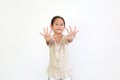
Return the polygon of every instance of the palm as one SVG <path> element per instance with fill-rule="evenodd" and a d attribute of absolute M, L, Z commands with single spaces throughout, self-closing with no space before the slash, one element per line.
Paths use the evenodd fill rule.
<path fill-rule="evenodd" d="M 45 28 L 43 29 L 44 33 L 45 34 L 41 33 L 40 34 L 46 39 L 50 39 L 51 37 L 51 31 L 53 30 L 48 31 L 48 26 L 45 30 Z"/>
<path fill-rule="evenodd" d="M 68 33 L 67 37 L 70 38 L 74 38 L 76 35 L 78 31 L 78 29 L 77 31 L 75 26 L 73 31 L 70 25 L 69 30 L 67 27 L 66 29 Z"/>

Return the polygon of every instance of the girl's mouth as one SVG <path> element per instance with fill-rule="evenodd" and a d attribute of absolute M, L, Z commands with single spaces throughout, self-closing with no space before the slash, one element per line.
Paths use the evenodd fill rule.
<path fill-rule="evenodd" d="M 61 29 L 56 29 L 59 30 L 63 30 Z"/>

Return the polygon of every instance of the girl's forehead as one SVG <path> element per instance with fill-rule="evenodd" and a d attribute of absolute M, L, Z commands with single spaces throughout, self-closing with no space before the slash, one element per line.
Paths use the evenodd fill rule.
<path fill-rule="evenodd" d="M 64 23 L 62 22 L 64 21 L 60 18 L 56 18 L 55 21 L 55 23 L 60 22 Z"/>

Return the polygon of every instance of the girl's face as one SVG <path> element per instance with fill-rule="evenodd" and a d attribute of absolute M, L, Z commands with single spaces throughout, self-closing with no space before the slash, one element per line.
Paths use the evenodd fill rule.
<path fill-rule="evenodd" d="M 62 34 L 62 33 L 64 30 L 65 26 L 63 20 L 60 18 L 56 18 L 53 24 L 52 26 L 51 24 L 51 27 L 54 33 L 58 34 Z"/>

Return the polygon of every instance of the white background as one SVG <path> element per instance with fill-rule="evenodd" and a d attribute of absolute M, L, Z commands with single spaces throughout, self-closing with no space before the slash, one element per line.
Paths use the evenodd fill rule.
<path fill-rule="evenodd" d="M 72 66 L 73 70 L 73 80 L 120 80 L 120 0 L 0 0 L 0 80 L 47 80 L 47 76 L 46 71 L 48 65 L 49 57 L 49 53 L 47 45 L 46 45 L 43 37 L 39 34 L 42 30 L 45 27 L 49 27 L 51 18 L 56 15 L 59 15 L 65 18 L 67 28 L 70 25 L 74 27 L 75 26 L 79 29 L 79 33 L 77 35 L 75 39 L 70 45 L 69 50 L 70 54 L 70 62 Z"/>

